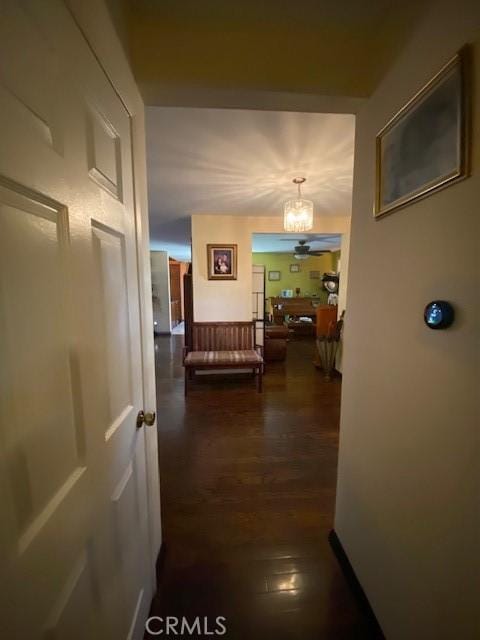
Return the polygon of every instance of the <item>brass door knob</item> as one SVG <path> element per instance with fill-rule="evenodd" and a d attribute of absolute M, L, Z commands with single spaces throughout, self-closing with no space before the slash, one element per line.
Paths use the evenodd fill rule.
<path fill-rule="evenodd" d="M 156 417 L 156 412 L 145 412 L 142 410 L 138 412 L 136 424 L 137 428 L 141 428 L 144 424 L 148 426 L 154 425 Z"/>
<path fill-rule="evenodd" d="M 153 426 L 155 422 L 156 418 L 156 413 L 154 412 L 146 412 L 144 417 L 145 423 L 148 426 Z"/>

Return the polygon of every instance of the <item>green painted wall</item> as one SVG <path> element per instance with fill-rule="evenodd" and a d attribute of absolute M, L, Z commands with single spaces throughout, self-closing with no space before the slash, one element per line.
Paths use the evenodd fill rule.
<path fill-rule="evenodd" d="M 330 254 L 332 258 L 332 271 L 337 272 L 338 270 L 338 263 L 340 259 L 340 250 L 336 250 L 338 251 L 335 251 Z"/>
<path fill-rule="evenodd" d="M 313 294 L 317 294 L 322 301 L 326 302 L 328 293 L 324 290 L 321 279 L 311 279 L 309 271 L 320 271 L 320 277 L 325 272 L 333 270 L 333 258 L 331 253 L 316 257 L 312 256 L 305 260 L 295 260 L 292 254 L 278 253 L 252 253 L 252 264 L 259 265 L 264 265 L 266 269 L 266 297 L 279 296 L 282 289 L 291 289 L 295 291 L 295 287 L 300 287 L 300 295 L 304 296 Z M 278 281 L 269 281 L 268 276 L 268 271 L 276 270 L 281 272 L 281 279 Z M 298 264 L 300 267 L 300 272 L 296 273 L 290 273 L 290 264 Z"/>

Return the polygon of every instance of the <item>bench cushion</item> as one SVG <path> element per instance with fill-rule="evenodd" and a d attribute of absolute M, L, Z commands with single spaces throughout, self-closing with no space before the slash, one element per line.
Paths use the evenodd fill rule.
<path fill-rule="evenodd" d="M 257 351 L 253 350 L 232 350 L 230 351 L 193 351 L 188 353 L 185 358 L 184 365 L 189 366 L 214 365 L 237 365 L 241 364 L 250 365 L 258 364 L 264 361 Z"/>

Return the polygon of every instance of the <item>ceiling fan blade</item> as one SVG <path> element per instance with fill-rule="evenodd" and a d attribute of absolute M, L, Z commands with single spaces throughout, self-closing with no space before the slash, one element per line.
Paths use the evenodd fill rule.
<path fill-rule="evenodd" d="M 305 233 L 303 238 L 298 236 L 294 238 L 285 238 L 283 237 L 279 238 L 275 238 L 276 240 L 283 241 L 294 241 L 298 242 L 300 240 L 304 240 L 307 242 L 311 242 L 325 240 L 330 240 L 333 235 L 334 239 L 337 239 L 337 236 L 333 234 L 314 234 Z"/>
<path fill-rule="evenodd" d="M 311 255 L 316 256 L 320 256 L 327 253 L 331 253 L 331 250 L 327 249 L 323 250 L 312 250 L 308 252 Z"/>

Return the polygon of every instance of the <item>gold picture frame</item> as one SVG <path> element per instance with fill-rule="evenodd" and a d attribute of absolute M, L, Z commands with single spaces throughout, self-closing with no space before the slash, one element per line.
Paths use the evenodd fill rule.
<path fill-rule="evenodd" d="M 207 256 L 208 280 L 237 280 L 237 244 L 207 244 Z"/>
<path fill-rule="evenodd" d="M 381 129 L 376 138 L 376 179 L 374 217 L 379 218 L 465 178 L 469 175 L 469 113 L 467 73 L 467 51 L 464 47 Z"/>

